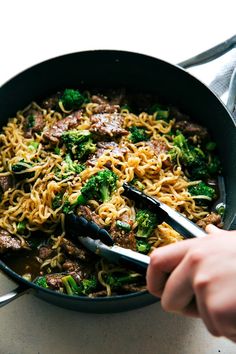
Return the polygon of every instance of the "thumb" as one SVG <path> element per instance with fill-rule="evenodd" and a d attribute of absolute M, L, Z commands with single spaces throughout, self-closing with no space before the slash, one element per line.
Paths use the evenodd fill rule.
<path fill-rule="evenodd" d="M 220 229 L 214 225 L 213 224 L 209 224 L 208 226 L 207 224 L 205 231 L 209 234 L 219 235 L 220 234 L 223 232 L 225 231 L 221 229 Z"/>

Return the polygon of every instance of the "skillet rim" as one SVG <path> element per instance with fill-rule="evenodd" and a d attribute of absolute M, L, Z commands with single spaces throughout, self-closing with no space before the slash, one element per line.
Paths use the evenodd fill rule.
<path fill-rule="evenodd" d="M 199 79 L 178 64 L 174 64 L 159 58 L 150 55 L 137 52 L 124 50 L 114 49 L 93 49 L 91 50 L 77 51 L 69 53 L 63 54 L 50 58 L 44 60 L 28 67 L 10 78 L 0 86 L 0 91 L 12 83 L 13 80 L 18 79 L 28 73 L 32 70 L 36 70 L 42 66 L 50 63 L 50 62 L 62 60 L 64 58 L 70 57 L 78 55 L 93 55 L 97 53 L 103 54 L 118 55 L 128 55 L 136 57 L 145 58 L 148 60 L 157 61 L 182 72 L 183 75 L 186 75 L 197 81 L 204 89 L 208 90 L 227 112 L 231 122 L 236 129 L 236 122 L 234 119 L 232 114 L 222 100 L 204 83 Z M 148 295 L 152 296 L 147 290 L 128 294 L 111 296 L 107 297 L 91 298 L 87 297 L 79 296 L 74 297 L 69 295 L 60 293 L 53 290 L 43 288 L 39 286 L 32 282 L 25 279 L 17 273 L 10 268 L 0 259 L 0 270 L 4 271 L 11 279 L 13 278 L 17 280 L 17 284 L 24 284 L 31 288 L 32 288 L 41 292 L 55 296 L 59 295 L 61 298 L 68 299 L 76 301 L 80 301 L 91 302 L 91 301 L 100 303 L 104 302 L 130 298 L 134 297 L 138 297 Z M 235 217 L 231 221 L 229 228 L 234 223 Z M 120 58 L 115 60 L 119 62 Z M 159 299 L 153 297 L 157 301 Z"/>

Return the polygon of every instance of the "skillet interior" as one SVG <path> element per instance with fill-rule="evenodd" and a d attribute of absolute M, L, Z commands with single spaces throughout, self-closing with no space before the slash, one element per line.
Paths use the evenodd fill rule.
<path fill-rule="evenodd" d="M 66 87 L 74 87 L 84 89 L 100 87 L 101 89 L 126 87 L 128 91 L 145 92 L 158 95 L 161 102 L 176 105 L 181 111 L 190 115 L 193 120 L 205 126 L 217 143 L 219 156 L 222 162 L 227 194 L 227 208 L 225 218 L 225 229 L 235 228 L 234 222 L 236 207 L 236 190 L 235 186 L 236 174 L 236 161 L 234 157 L 236 152 L 236 132 L 235 125 L 229 113 L 216 96 L 203 84 L 182 69 L 157 59 L 139 54 L 117 51 L 90 51 L 65 55 L 39 64 L 29 69 L 12 79 L 0 88 L 0 125 L 4 125 L 9 117 L 14 116 L 16 111 L 33 101 L 38 101 L 48 95 Z M 51 294 L 40 289 L 38 295 L 49 301 L 57 302 L 60 306 L 64 306 L 85 311 L 100 312 L 114 311 L 116 306 L 118 311 L 141 306 L 154 301 L 147 292 L 135 298 L 131 295 L 118 297 L 113 297 L 116 301 L 106 299 L 105 301 L 83 301 L 83 298 L 71 299 L 67 296 L 61 297 L 57 294 Z M 20 277 L 8 270 L 8 274 L 19 282 Z M 0 263 L 1 268 L 5 268 L 4 264 Z M 118 302 L 123 305 L 117 307 Z M 107 306 L 109 301 L 112 305 Z"/>

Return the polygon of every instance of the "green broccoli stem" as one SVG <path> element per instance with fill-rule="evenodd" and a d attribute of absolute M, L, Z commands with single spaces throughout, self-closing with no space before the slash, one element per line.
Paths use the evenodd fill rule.
<path fill-rule="evenodd" d="M 76 282 L 72 276 L 71 275 L 67 275 L 61 279 L 63 284 L 65 287 L 66 291 L 68 295 L 74 295 L 78 294 L 79 290 L 79 288 Z"/>
<path fill-rule="evenodd" d="M 24 220 L 20 222 L 17 224 L 17 231 L 19 234 L 23 234 L 26 228 L 26 220 Z"/>
<path fill-rule="evenodd" d="M 127 232 L 131 231 L 131 227 L 129 223 L 119 220 L 117 220 L 116 223 L 116 227 L 118 227 L 118 228 Z"/>
<path fill-rule="evenodd" d="M 106 185 L 102 185 L 100 191 L 101 191 L 102 201 L 105 202 L 109 200 L 110 198 L 110 193 L 108 187 Z"/>
<path fill-rule="evenodd" d="M 107 284 L 114 288 L 118 288 L 122 286 L 123 285 L 136 282 L 139 277 L 140 279 L 141 275 L 137 273 L 132 273 L 120 276 L 114 275 L 111 273 L 112 274 L 108 274 L 106 280 L 105 280 Z"/>
<path fill-rule="evenodd" d="M 135 282 L 138 280 L 136 279 L 141 277 L 141 275 L 139 274 L 128 274 L 130 275 L 123 276 L 118 278 L 120 284 L 122 285 Z"/>

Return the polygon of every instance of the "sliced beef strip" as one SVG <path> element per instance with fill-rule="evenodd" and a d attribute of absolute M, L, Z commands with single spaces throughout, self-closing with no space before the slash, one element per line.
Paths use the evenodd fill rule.
<path fill-rule="evenodd" d="M 198 221 L 197 220 L 197 225 L 202 228 L 205 229 L 207 225 L 211 224 L 215 225 L 220 228 L 223 226 L 222 220 L 220 215 L 213 212 L 212 212 L 202 219 Z"/>
<path fill-rule="evenodd" d="M 101 95 L 92 95 L 91 100 L 92 103 L 95 103 L 99 105 L 107 104 L 109 103 L 107 98 Z"/>
<path fill-rule="evenodd" d="M 91 258 L 91 254 L 86 250 L 78 245 L 76 247 L 74 243 L 69 240 L 65 238 L 63 238 L 60 244 L 62 248 L 68 256 L 75 259 L 79 259 L 82 261 L 87 261 Z"/>
<path fill-rule="evenodd" d="M 39 250 L 39 255 L 38 257 L 43 260 L 48 259 L 46 258 L 50 257 L 53 252 L 53 250 L 51 246 L 47 245 L 44 245 L 40 247 Z"/>
<path fill-rule="evenodd" d="M 87 160 L 86 164 L 90 166 L 94 166 L 99 158 L 106 152 L 109 151 L 109 155 L 110 155 L 116 158 L 122 158 L 128 151 L 127 147 L 123 146 L 124 147 L 119 147 L 119 145 L 117 143 L 113 142 L 98 142 L 97 145 L 97 149 L 95 153 L 89 156 L 88 160 Z"/>
<path fill-rule="evenodd" d="M 161 154 L 159 153 L 164 153 L 168 151 L 169 150 L 167 145 L 166 144 L 164 140 L 160 139 L 156 140 L 152 140 L 148 142 L 147 141 L 147 145 L 151 147 L 151 148 L 154 152 L 157 157 Z"/>
<path fill-rule="evenodd" d="M 159 99 L 152 94 L 144 93 L 128 93 L 126 96 L 128 105 L 132 107 L 133 110 L 131 110 L 138 113 L 141 112 L 147 112 L 147 111 L 150 107 L 151 106 L 157 102 L 159 102 Z"/>
<path fill-rule="evenodd" d="M 118 105 L 110 104 L 107 99 L 104 96 L 94 95 L 91 97 L 91 101 L 94 103 L 98 104 L 98 106 L 93 109 L 93 113 L 95 114 L 102 113 L 114 113 L 119 111 L 120 110 L 120 106 Z"/>
<path fill-rule="evenodd" d="M 69 272 L 78 271 L 79 269 L 79 263 L 75 261 L 68 259 L 66 259 L 64 263 L 62 265 L 63 270 Z"/>
<path fill-rule="evenodd" d="M 118 113 L 104 113 L 102 114 L 95 114 L 91 116 L 91 124 L 90 131 L 100 138 L 107 138 L 116 137 L 129 134 L 129 132 L 123 128 L 122 127 L 124 120 L 124 118 Z"/>
<path fill-rule="evenodd" d="M 126 96 L 126 89 L 124 88 L 121 88 L 117 89 L 111 89 L 103 90 L 104 95 L 97 94 L 92 96 L 91 99 L 92 102 L 99 104 L 108 103 L 111 105 L 121 105 L 127 103 Z"/>
<path fill-rule="evenodd" d="M 94 298 L 99 297 L 103 297 L 107 296 L 107 290 L 103 289 L 105 290 L 101 290 L 90 294 L 90 297 Z"/>
<path fill-rule="evenodd" d="M 115 223 L 114 225 L 111 226 L 110 233 L 116 245 L 117 244 L 119 246 L 130 249 L 136 251 L 136 242 L 135 235 L 133 231 L 127 232 L 116 227 Z"/>
<path fill-rule="evenodd" d="M 136 242 L 134 233 L 132 231 L 128 232 L 126 232 L 116 227 L 116 222 L 114 222 L 111 227 L 109 231 L 115 243 L 121 246 L 126 248 L 130 248 L 134 250 L 136 250 Z M 99 218 L 97 214 L 96 214 L 89 208 L 85 206 L 80 206 L 79 210 L 79 214 L 85 217 L 87 220 L 95 222 L 98 226 L 102 227 L 102 226 L 99 222 Z M 120 220 L 130 224 L 130 220 L 128 216 L 125 214 L 123 214 L 121 219 Z"/>
<path fill-rule="evenodd" d="M 42 108 L 48 109 L 49 111 L 49 109 L 53 110 L 57 108 L 60 96 L 61 96 L 61 92 L 57 92 L 57 93 L 49 97 L 44 100 L 43 100 L 41 104 Z"/>
<path fill-rule="evenodd" d="M 102 226 L 99 221 L 99 216 L 93 211 L 88 207 L 83 205 L 81 205 L 80 207 L 79 205 L 78 211 L 80 216 L 84 216 L 88 221 L 92 221 L 98 225 L 98 226 L 102 227 Z"/>
<path fill-rule="evenodd" d="M 122 286 L 122 289 L 128 292 L 128 293 L 135 292 L 145 291 L 146 290 L 146 286 L 145 285 L 131 284 L 126 284 Z"/>
<path fill-rule="evenodd" d="M 59 142 L 60 138 L 64 132 L 75 128 L 79 125 L 82 117 L 82 113 L 81 111 L 78 111 L 74 112 L 65 118 L 60 120 L 54 125 L 49 129 L 45 131 L 43 135 L 46 140 L 49 140 L 51 143 L 56 144 Z"/>
<path fill-rule="evenodd" d="M 102 104 L 103 105 L 99 105 L 93 109 L 93 113 L 95 114 L 104 113 L 116 113 L 120 111 L 120 106 L 118 105 Z"/>
<path fill-rule="evenodd" d="M 148 142 L 147 141 L 147 145 L 151 147 L 151 148 L 154 152 L 155 156 L 157 157 L 162 153 L 167 153 L 169 149 L 164 140 L 160 139 L 156 139 L 158 140 L 152 140 Z M 163 161 L 162 162 L 163 166 L 167 168 L 167 167 L 171 167 L 172 165 L 171 159 L 168 157 Z"/>
<path fill-rule="evenodd" d="M 205 140 L 208 136 L 208 133 L 206 128 L 201 126 L 201 125 L 184 120 L 175 123 L 174 127 L 176 130 L 180 130 L 185 135 L 189 137 L 196 136 L 194 135 L 198 136 L 201 141 Z"/>
<path fill-rule="evenodd" d="M 65 276 L 65 274 L 55 273 L 56 274 L 52 274 L 46 275 L 46 281 L 50 289 L 58 290 L 63 287 L 63 284 L 61 279 Z"/>
<path fill-rule="evenodd" d="M 188 115 L 181 113 L 177 108 L 172 106 L 171 108 L 170 106 L 170 118 L 173 119 L 173 118 L 177 121 L 175 122 L 184 121 L 189 121 L 189 119 L 190 119 Z"/>
<path fill-rule="evenodd" d="M 31 108 L 23 113 L 25 118 L 24 123 L 24 136 L 27 138 L 31 138 L 35 132 L 38 133 L 42 131 L 45 125 L 45 122 L 42 111 L 32 108 Z"/>
<path fill-rule="evenodd" d="M 108 94 L 109 98 L 109 103 L 112 105 L 118 105 L 120 106 L 126 103 L 126 89 L 124 88 L 120 88 L 122 89 L 112 89 Z"/>
<path fill-rule="evenodd" d="M 0 229 L 0 254 L 2 254 L 11 251 L 18 251 L 22 249 L 21 241 L 19 239 L 12 237 L 10 233 L 7 231 L 3 229 Z"/>
<path fill-rule="evenodd" d="M 57 273 L 49 274 L 45 275 L 46 279 L 46 281 L 50 289 L 59 290 L 63 287 L 62 278 L 66 276 L 67 275 L 71 275 L 79 286 L 81 280 L 88 278 L 91 276 L 91 272 L 89 268 L 83 269 L 83 267 L 82 266 L 80 270 L 79 264 L 76 269 L 72 270 L 67 269 L 64 273 Z M 78 264 L 77 263 L 70 260 L 67 260 L 63 265 L 67 266 L 71 265 L 71 269 L 72 269 L 72 262 L 74 267 Z"/>
<path fill-rule="evenodd" d="M 13 188 L 14 186 L 14 177 L 11 175 L 7 175 L 9 176 L 1 176 L 0 179 L 0 189 L 3 193 L 7 191 L 9 188 Z"/>
<path fill-rule="evenodd" d="M 75 270 L 77 271 L 70 271 L 63 273 L 55 273 L 46 275 L 46 281 L 50 289 L 59 290 L 62 288 L 63 288 L 62 278 L 69 274 L 73 277 L 77 284 L 79 284 L 82 278 L 83 279 L 85 275 L 85 274 L 79 270 Z"/>

